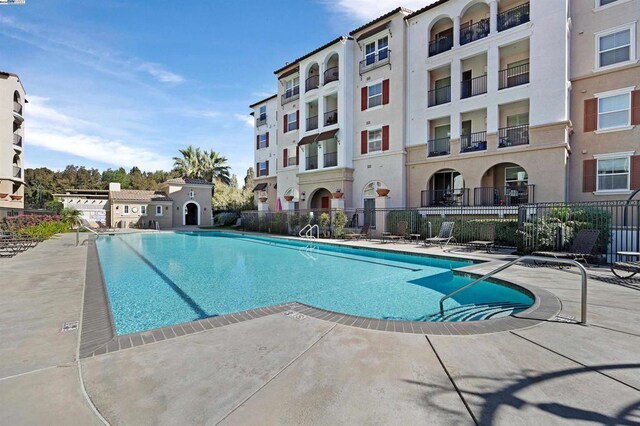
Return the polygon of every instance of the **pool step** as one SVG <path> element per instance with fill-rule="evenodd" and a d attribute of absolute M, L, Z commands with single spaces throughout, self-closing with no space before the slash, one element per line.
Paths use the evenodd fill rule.
<path fill-rule="evenodd" d="M 526 309 L 529 305 L 517 303 L 503 302 L 497 302 L 495 303 L 488 303 L 476 305 L 464 305 L 453 308 L 446 309 L 443 314 L 438 313 L 426 316 L 421 320 L 433 322 L 454 322 L 477 321 L 506 316 L 511 315 Z"/>

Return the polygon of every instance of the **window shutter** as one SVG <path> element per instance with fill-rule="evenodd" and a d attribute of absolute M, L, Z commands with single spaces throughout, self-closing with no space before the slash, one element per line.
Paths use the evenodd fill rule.
<path fill-rule="evenodd" d="M 268 149 L 269 145 L 269 132 L 266 132 L 266 146 Z"/>
<path fill-rule="evenodd" d="M 389 126 L 387 125 L 382 127 L 382 150 L 385 151 L 389 150 Z"/>
<path fill-rule="evenodd" d="M 640 154 L 635 156 L 631 156 L 630 161 L 630 189 L 635 190 L 640 189 Z"/>
<path fill-rule="evenodd" d="M 299 110 L 297 110 L 296 113 L 296 129 L 299 129 L 300 125 L 299 120 L 300 122 L 299 117 Z"/>
<path fill-rule="evenodd" d="M 256 176 L 260 177 L 261 176 L 260 173 L 260 163 L 258 163 L 260 162 L 256 163 Z"/>
<path fill-rule="evenodd" d="M 368 150 L 368 132 L 367 130 L 363 130 L 362 132 L 361 130 L 361 154 L 367 154 Z"/>
<path fill-rule="evenodd" d="M 283 149 L 283 166 L 284 168 L 288 167 L 288 149 L 284 148 L 286 149 Z"/>
<path fill-rule="evenodd" d="M 597 160 L 593 159 L 589 160 L 583 160 L 583 192 L 592 192 L 596 191 Z"/>
<path fill-rule="evenodd" d="M 266 176 L 270 175 L 269 174 L 269 161 L 268 159 L 265 163 L 266 165 L 265 170 L 266 168 L 265 175 Z"/>
<path fill-rule="evenodd" d="M 389 79 L 385 79 L 382 83 L 382 103 L 384 104 L 388 104 L 389 102 Z"/>
<path fill-rule="evenodd" d="M 301 164 L 299 162 L 299 146 L 296 146 L 296 165 L 297 165 Z"/>
<path fill-rule="evenodd" d="M 636 90 L 631 93 L 631 125 L 640 125 L 640 90 Z"/>
<path fill-rule="evenodd" d="M 256 149 L 259 149 L 260 147 L 260 135 L 256 135 Z"/>
<path fill-rule="evenodd" d="M 361 111 L 363 111 L 367 109 L 368 103 L 368 89 L 366 86 L 361 89 Z"/>
<path fill-rule="evenodd" d="M 588 99 L 584 101 L 584 132 L 591 132 L 597 130 L 597 121 L 598 115 L 597 113 L 598 101 L 597 97 L 592 99 Z"/>
<path fill-rule="evenodd" d="M 283 129 L 284 133 L 287 133 L 288 127 L 288 114 L 283 114 Z"/>

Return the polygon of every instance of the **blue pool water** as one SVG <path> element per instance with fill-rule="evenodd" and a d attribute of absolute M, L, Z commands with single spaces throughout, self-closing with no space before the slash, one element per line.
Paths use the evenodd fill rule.
<path fill-rule="evenodd" d="M 438 317 L 438 301 L 445 294 L 470 282 L 472 278 L 456 275 L 450 270 L 472 264 L 467 261 L 398 254 L 318 244 L 311 248 L 301 242 L 214 232 L 210 233 L 170 233 L 132 234 L 98 238 L 97 247 L 117 332 L 121 335 L 214 316 L 294 301 L 337 312 L 373 318 L 417 321 L 470 320 L 482 318 L 474 312 L 491 312 L 491 318 L 512 314 L 527 308 L 534 302 L 531 296 L 513 288 L 489 282 L 476 285 L 445 302 L 449 317 Z"/>

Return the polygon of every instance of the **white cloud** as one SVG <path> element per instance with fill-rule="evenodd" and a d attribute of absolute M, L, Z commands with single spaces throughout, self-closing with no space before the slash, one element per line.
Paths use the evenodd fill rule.
<path fill-rule="evenodd" d="M 69 124 L 72 119 L 68 116 L 57 111 L 56 110 L 45 105 L 49 100 L 49 98 L 38 96 L 29 96 L 28 100 L 29 100 L 28 108 L 25 108 L 25 112 L 29 121 L 34 120 L 41 120 L 49 123 L 64 124 Z"/>
<path fill-rule="evenodd" d="M 237 120 L 244 122 L 247 126 L 253 128 L 254 126 L 254 119 L 253 117 L 249 115 L 239 114 L 235 113 L 234 116 Z"/>
<path fill-rule="evenodd" d="M 173 83 L 178 84 L 184 82 L 184 78 L 179 75 L 164 69 L 162 65 L 156 63 L 146 62 L 137 67 L 140 70 L 146 72 L 156 79 L 157 81 L 165 83 Z"/>
<path fill-rule="evenodd" d="M 328 2 L 327 5 L 337 13 L 345 15 L 349 18 L 357 21 L 361 21 L 362 24 L 383 15 L 392 10 L 400 6 L 413 10 L 417 10 L 437 1 L 435 0 L 378 0 L 374 2 L 370 0 L 339 0 L 335 2 Z"/>

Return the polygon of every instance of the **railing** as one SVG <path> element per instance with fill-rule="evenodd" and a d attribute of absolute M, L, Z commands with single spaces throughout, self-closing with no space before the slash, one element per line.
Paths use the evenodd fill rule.
<path fill-rule="evenodd" d="M 318 168 L 318 158 L 317 154 L 312 156 L 307 156 L 306 159 L 306 170 L 314 170 Z"/>
<path fill-rule="evenodd" d="M 434 40 L 429 41 L 428 50 L 429 57 L 431 57 L 444 52 L 452 49 L 453 45 L 453 35 L 449 36 L 440 37 Z"/>
<path fill-rule="evenodd" d="M 488 18 L 479 21 L 473 24 L 460 29 L 460 45 L 464 45 L 471 42 L 484 38 L 488 36 L 490 31 L 490 23 Z"/>
<path fill-rule="evenodd" d="M 428 148 L 428 156 L 431 157 L 441 156 L 450 154 L 450 138 L 448 137 L 446 138 L 441 138 L 437 139 L 429 140 L 427 144 Z"/>
<path fill-rule="evenodd" d="M 483 151 L 487 149 L 486 130 L 481 132 L 477 132 L 465 135 L 461 135 L 460 140 L 460 152 L 466 152 Z"/>
<path fill-rule="evenodd" d="M 314 130 L 318 128 L 318 116 L 316 115 L 317 116 L 309 117 L 306 120 L 306 129 L 307 131 Z"/>
<path fill-rule="evenodd" d="M 332 167 L 337 166 L 337 152 L 329 152 L 324 154 L 324 167 Z"/>
<path fill-rule="evenodd" d="M 21 168 L 17 166 L 13 166 L 13 177 L 20 179 L 22 178 L 22 168 Z"/>
<path fill-rule="evenodd" d="M 467 98 L 481 94 L 487 93 L 487 74 L 467 80 L 463 80 L 461 83 L 461 98 L 463 99 Z"/>
<path fill-rule="evenodd" d="M 391 50 L 383 50 L 374 54 L 368 55 L 364 60 L 360 61 L 359 66 L 359 72 L 361 76 L 364 73 L 390 63 Z"/>
<path fill-rule="evenodd" d="M 324 113 L 324 125 L 327 126 L 335 124 L 338 122 L 338 111 L 336 110 L 332 110 L 334 111 L 329 111 Z"/>
<path fill-rule="evenodd" d="M 262 125 L 266 124 L 267 120 L 267 115 L 266 114 L 259 116 L 256 120 L 256 125 L 257 127 Z"/>
<path fill-rule="evenodd" d="M 13 144 L 17 146 L 22 147 L 22 136 L 17 134 L 13 134 Z"/>
<path fill-rule="evenodd" d="M 324 75 L 324 83 L 325 85 L 331 82 L 340 80 L 339 79 L 339 67 L 335 66 L 337 67 L 332 67 L 325 70 Z"/>
<path fill-rule="evenodd" d="M 319 239 L 320 235 L 320 230 L 318 225 L 317 224 L 311 225 L 312 224 L 308 224 L 302 228 L 299 232 L 299 236 L 302 237 L 309 239 Z M 315 237 L 314 235 L 314 230 L 316 233 Z"/>
<path fill-rule="evenodd" d="M 498 14 L 497 21 L 498 31 L 503 31 L 525 23 L 530 21 L 530 8 L 529 1 L 525 3 L 508 10 Z"/>
<path fill-rule="evenodd" d="M 13 111 L 21 115 L 22 115 L 22 110 L 23 106 L 19 102 L 15 101 L 13 103 Z"/>
<path fill-rule="evenodd" d="M 469 188 L 459 188 L 457 189 L 449 190 L 445 189 L 437 190 L 425 190 L 421 191 L 421 207 L 444 206 L 469 206 Z"/>
<path fill-rule="evenodd" d="M 309 91 L 318 88 L 320 80 L 319 75 L 315 75 L 306 79 L 305 86 L 305 91 Z"/>
<path fill-rule="evenodd" d="M 500 272 L 518 263 L 527 261 L 563 264 L 569 265 L 577 267 L 581 275 L 581 317 L 580 324 L 585 325 L 587 324 L 587 274 L 585 268 L 581 264 L 574 260 L 566 259 L 560 259 L 536 256 L 525 256 L 514 260 L 502 266 L 456 290 L 448 294 L 441 298 L 439 303 L 440 313 L 444 317 L 444 301 L 452 297 L 470 287 L 480 282 L 490 278 Z"/>
<path fill-rule="evenodd" d="M 525 145 L 529 144 L 529 124 L 502 128 L 499 129 L 498 134 L 498 148 L 510 147 L 511 146 Z"/>
<path fill-rule="evenodd" d="M 430 107 L 443 104 L 449 103 L 451 100 L 451 86 L 447 86 L 439 88 L 428 91 L 428 106 Z"/>
<path fill-rule="evenodd" d="M 281 100 L 281 105 L 291 102 L 299 98 L 299 86 L 295 86 L 294 88 L 288 90 L 282 95 Z"/>
<path fill-rule="evenodd" d="M 528 63 L 499 71 L 499 89 L 503 89 L 525 84 L 529 84 L 529 63 Z"/>
<path fill-rule="evenodd" d="M 531 204 L 535 202 L 534 192 L 535 186 L 534 184 L 516 185 L 492 187 L 482 187 L 474 188 L 474 204 L 477 206 L 516 206 L 526 204 Z"/>

